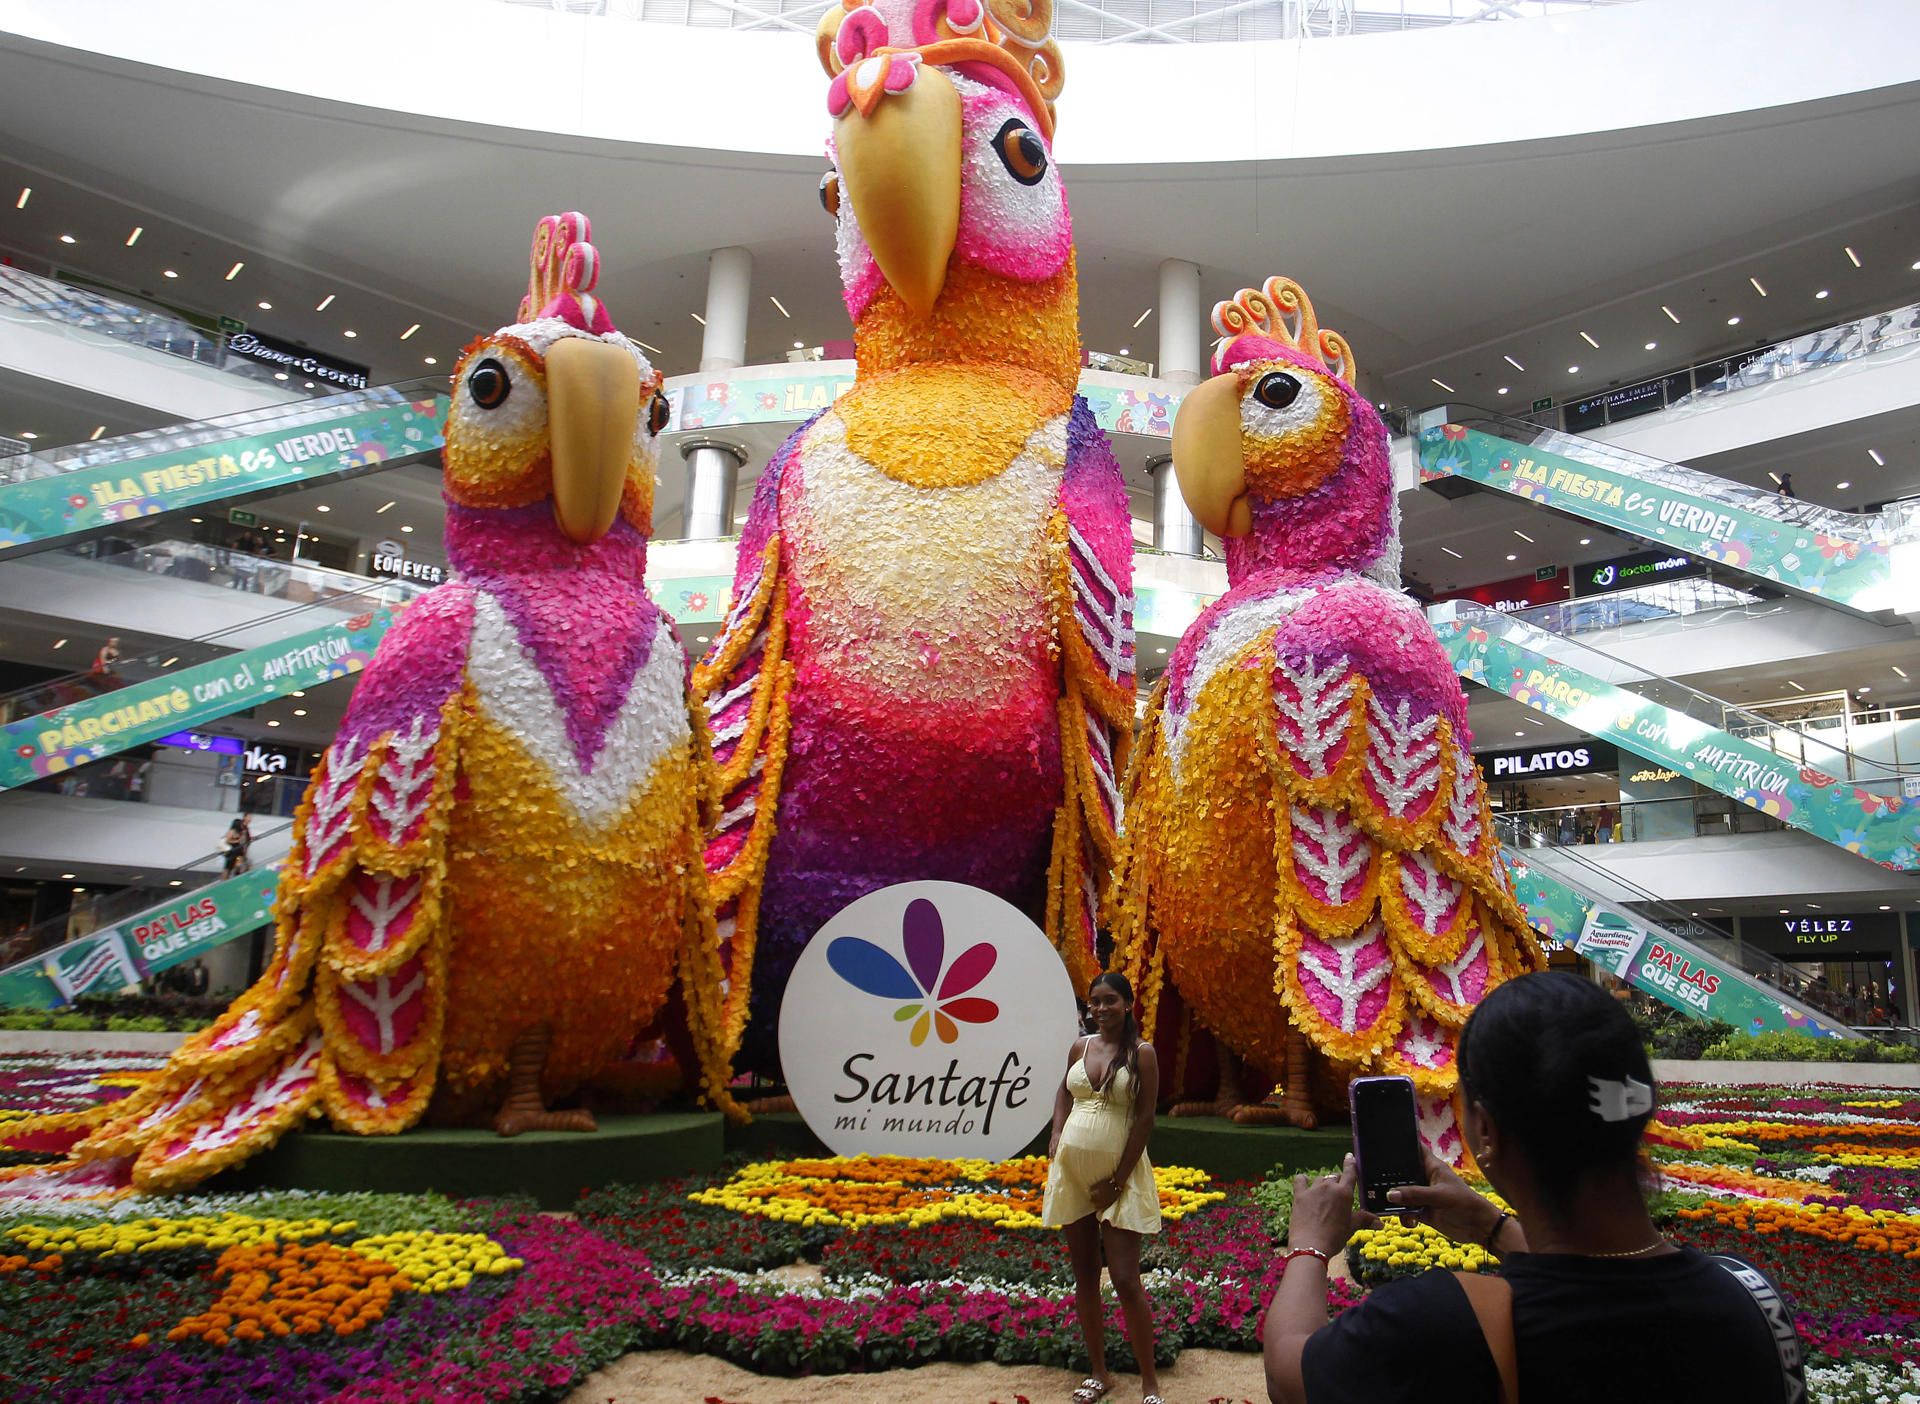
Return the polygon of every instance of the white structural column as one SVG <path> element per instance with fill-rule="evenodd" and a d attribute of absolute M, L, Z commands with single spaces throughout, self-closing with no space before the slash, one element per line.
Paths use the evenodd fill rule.
<path fill-rule="evenodd" d="M 1160 378 L 1183 385 L 1195 385 L 1203 378 L 1202 341 L 1203 330 L 1200 295 L 1200 270 L 1194 263 L 1168 258 L 1160 264 L 1158 373 Z"/>
<path fill-rule="evenodd" d="M 724 247 L 711 252 L 700 369 L 703 375 L 731 371 L 745 364 L 747 325 L 752 276 L 752 256 L 744 247 Z M 680 445 L 686 469 L 682 535 L 686 540 L 709 539 L 732 535 L 732 506 L 740 468 L 746 455 L 732 444 L 699 437 Z"/>
<path fill-rule="evenodd" d="M 704 318 L 705 324 L 700 369 L 702 373 L 735 369 L 745 363 L 748 308 L 751 294 L 752 256 L 745 248 L 725 247 L 713 251 L 710 257 L 709 280 Z"/>
<path fill-rule="evenodd" d="M 1190 511 L 1181 494 L 1171 457 L 1162 455 L 1150 458 L 1146 464 L 1154 485 L 1153 545 L 1166 552 L 1195 557 L 1202 556 L 1204 547 L 1204 530 Z"/>

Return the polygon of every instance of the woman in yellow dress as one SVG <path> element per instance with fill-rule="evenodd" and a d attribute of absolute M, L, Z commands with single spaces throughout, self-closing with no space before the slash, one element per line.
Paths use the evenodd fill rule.
<path fill-rule="evenodd" d="M 1101 1245 L 1142 1378 L 1143 1404 L 1163 1404 L 1157 1391 L 1151 1307 L 1141 1281 L 1139 1264 L 1141 1235 L 1159 1233 L 1161 1222 L 1158 1195 L 1146 1149 L 1154 1123 L 1159 1081 L 1154 1047 L 1140 1040 L 1129 981 L 1115 972 L 1094 978 L 1087 998 L 1094 1034 L 1074 1041 L 1055 1103 L 1042 1222 L 1065 1229 L 1075 1277 L 1077 1313 L 1092 1371 L 1072 1393 L 1073 1404 L 1097 1404 L 1114 1386 L 1106 1366 L 1100 1281 Z"/>

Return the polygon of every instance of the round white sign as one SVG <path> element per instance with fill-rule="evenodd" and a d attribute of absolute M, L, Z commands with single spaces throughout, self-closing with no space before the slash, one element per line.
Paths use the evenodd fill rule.
<path fill-rule="evenodd" d="M 808 1125 L 836 1155 L 883 1154 L 1000 1160 L 1019 1154 L 1050 1121 L 1057 1084 L 1077 1028 L 1077 1007 L 1066 968 L 1040 928 L 1010 903 L 982 889 L 944 881 L 916 881 L 881 889 L 858 899 L 829 920 L 802 951 L 784 992 L 779 1027 L 780 1056 L 790 1093 Z"/>

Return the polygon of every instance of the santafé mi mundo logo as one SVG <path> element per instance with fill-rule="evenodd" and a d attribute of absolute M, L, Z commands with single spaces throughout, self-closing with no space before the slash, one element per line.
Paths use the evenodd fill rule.
<path fill-rule="evenodd" d="M 939 911 L 932 901 L 918 897 L 909 903 L 902 921 L 902 943 L 907 962 L 906 967 L 884 949 L 860 937 L 846 936 L 830 941 L 827 952 L 829 964 L 844 981 L 867 994 L 891 1000 L 905 1000 L 892 1015 L 897 1023 L 913 1022 L 909 1040 L 916 1048 L 924 1043 L 931 1026 L 942 1043 L 953 1044 L 960 1035 L 955 1021 L 986 1025 L 998 1017 L 1000 1010 L 994 1001 L 965 995 L 990 974 L 998 957 L 994 945 L 983 941 L 969 947 L 949 966 L 945 966 L 945 932 Z"/>

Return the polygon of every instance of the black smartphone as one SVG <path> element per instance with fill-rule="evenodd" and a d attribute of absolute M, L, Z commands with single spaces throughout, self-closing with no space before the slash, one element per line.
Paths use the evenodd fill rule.
<path fill-rule="evenodd" d="M 1427 1184 L 1418 1132 L 1414 1088 L 1410 1078 L 1403 1076 L 1377 1076 L 1354 1079 L 1349 1085 L 1349 1100 L 1361 1206 L 1376 1215 L 1419 1212 L 1388 1203 L 1386 1193 L 1399 1186 Z"/>

